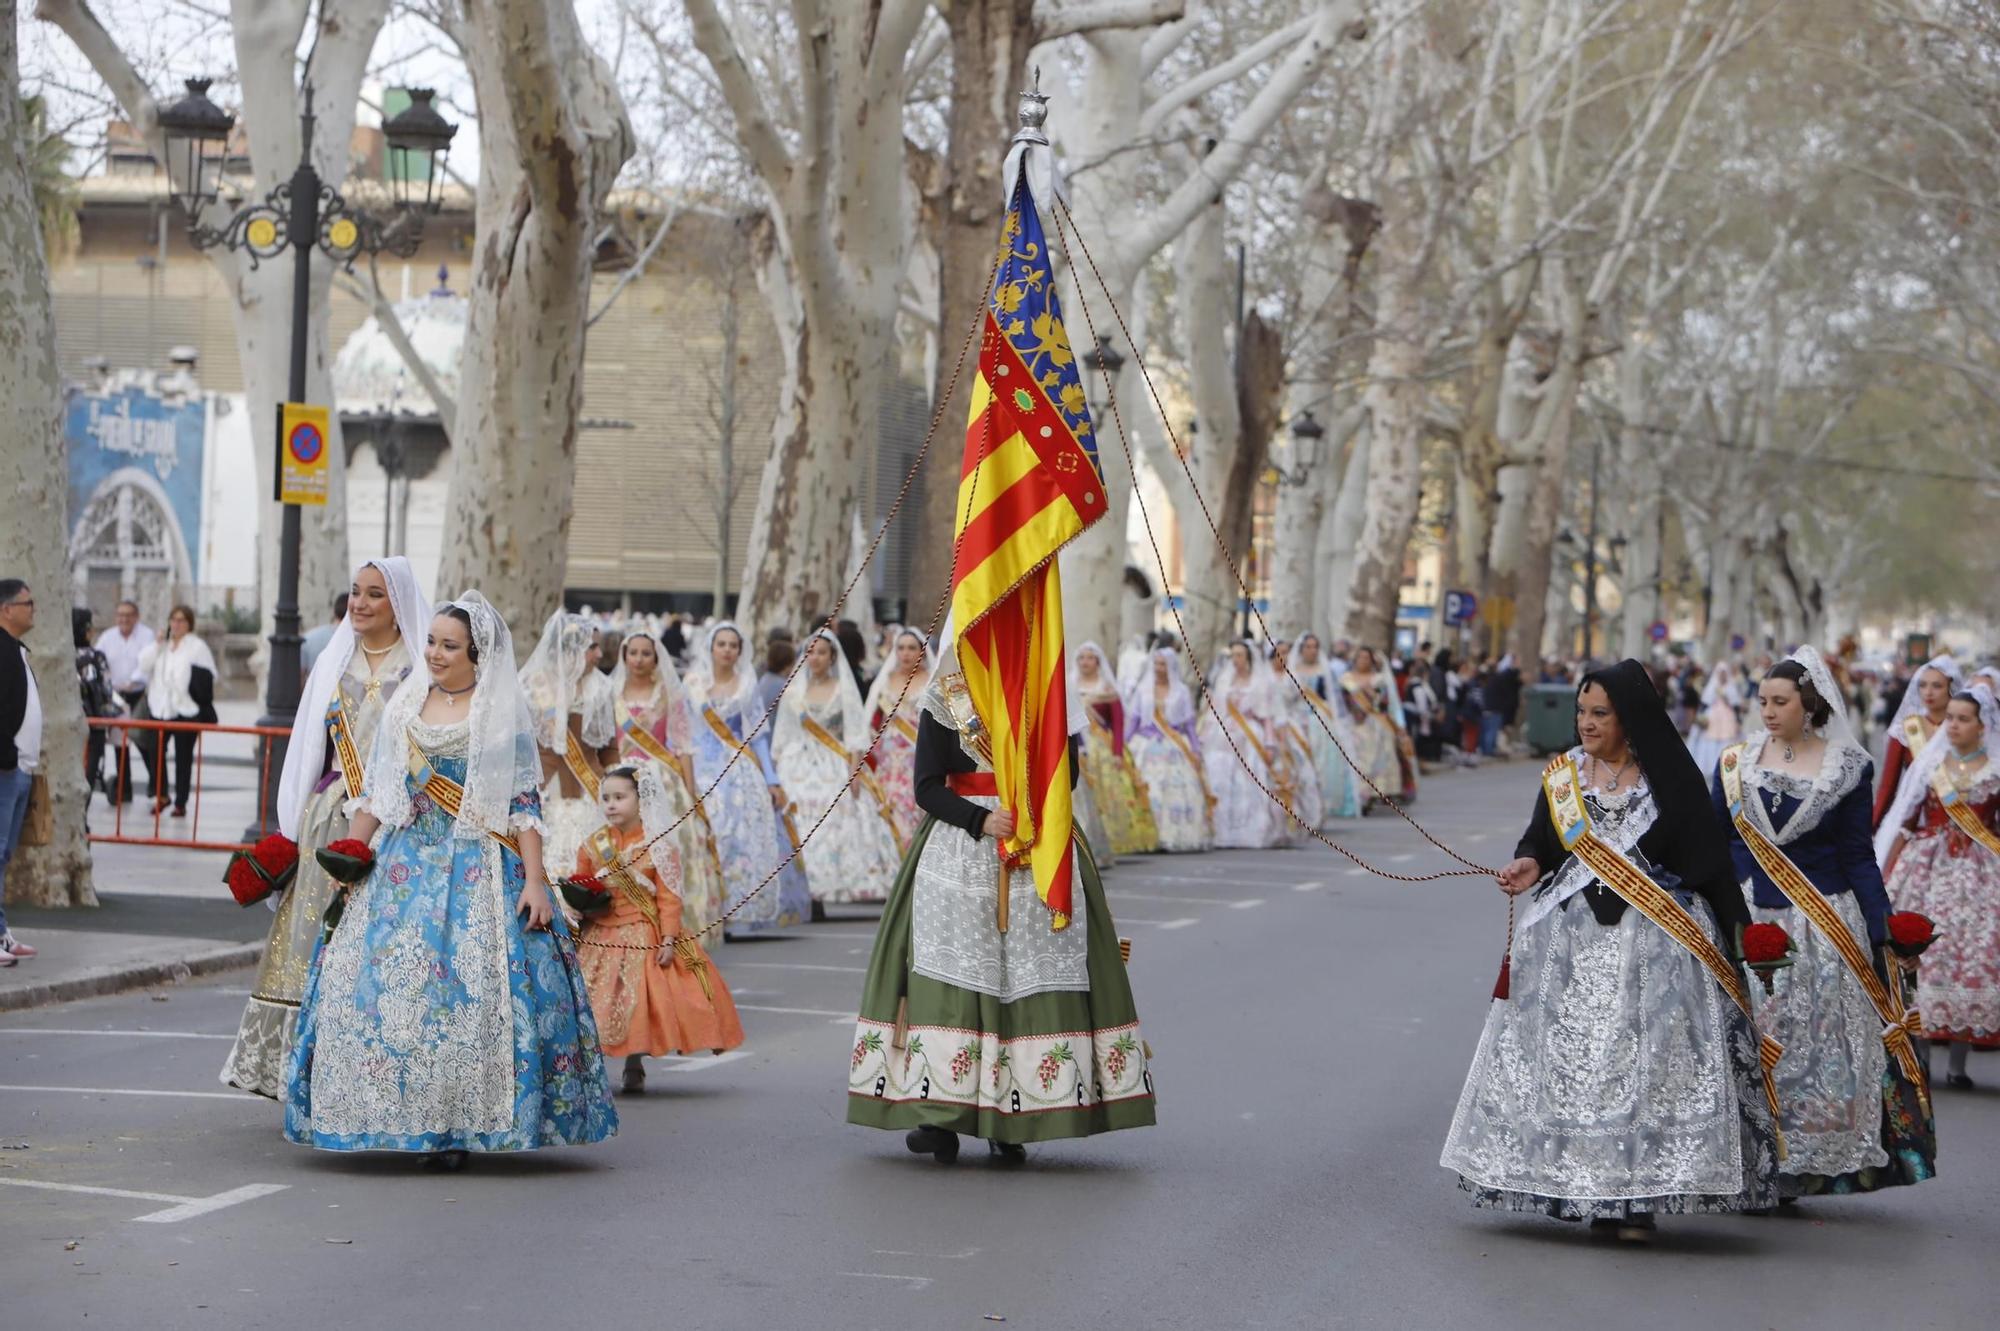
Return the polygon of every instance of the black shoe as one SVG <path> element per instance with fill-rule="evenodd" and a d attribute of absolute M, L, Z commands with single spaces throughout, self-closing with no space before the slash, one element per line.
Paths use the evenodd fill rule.
<path fill-rule="evenodd" d="M 824 923 L 827 918 L 824 902 L 815 898 L 811 903 L 809 922 L 814 923 Z"/>
<path fill-rule="evenodd" d="M 1952 1073 L 1948 1072 L 1944 1082 L 1947 1088 L 1957 1090 L 1970 1090 L 1975 1089 L 1975 1082 L 1969 1075 L 1962 1073 Z"/>
<path fill-rule="evenodd" d="M 911 1130 L 906 1136 L 906 1148 L 917 1154 L 930 1154 L 939 1164 L 952 1164 L 959 1154 L 959 1141 L 956 1133 L 938 1127 L 926 1125 Z"/>
<path fill-rule="evenodd" d="M 470 1154 L 464 1149 L 452 1149 L 428 1154 L 424 1157 L 424 1168 L 431 1172 L 453 1173 L 462 1171 L 467 1163 Z"/>
<path fill-rule="evenodd" d="M 1027 1156 L 1025 1146 L 1021 1144 L 996 1141 L 988 1141 L 989 1155 L 995 1163 L 1014 1165 L 1026 1164 Z"/>

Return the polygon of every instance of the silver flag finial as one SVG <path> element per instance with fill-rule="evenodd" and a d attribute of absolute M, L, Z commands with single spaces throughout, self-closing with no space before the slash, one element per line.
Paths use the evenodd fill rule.
<path fill-rule="evenodd" d="M 1033 87 L 1021 91 L 1017 116 L 1021 127 L 1012 138 L 1015 143 L 1031 143 L 1047 146 L 1050 142 L 1043 128 L 1046 120 L 1049 97 L 1039 91 L 1039 65 L 1033 69 Z"/>

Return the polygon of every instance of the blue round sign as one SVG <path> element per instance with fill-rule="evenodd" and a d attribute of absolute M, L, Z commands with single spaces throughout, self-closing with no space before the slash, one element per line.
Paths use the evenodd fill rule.
<path fill-rule="evenodd" d="M 302 465 L 311 465 L 317 461 L 324 449 L 324 440 L 318 428 L 309 422 L 301 422 L 292 429 L 288 441 L 288 448 L 295 461 Z"/>
<path fill-rule="evenodd" d="M 1655 642 L 1664 642 L 1668 638 L 1669 630 L 1668 625 L 1663 621 L 1654 621 L 1649 628 L 1649 638 Z"/>

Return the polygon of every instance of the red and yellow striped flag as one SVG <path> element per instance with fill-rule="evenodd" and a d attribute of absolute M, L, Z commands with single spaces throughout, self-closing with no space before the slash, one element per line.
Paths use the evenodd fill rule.
<path fill-rule="evenodd" d="M 1063 326 L 1042 225 L 1023 171 L 1004 227 L 1002 260 L 988 302 L 966 440 L 955 522 L 955 565 L 951 611 L 957 656 L 971 704 L 980 718 L 1001 806 L 1015 814 L 1016 832 L 1000 849 L 1011 864 L 1027 863 L 1056 929 L 1066 928 L 1072 913 L 1071 783 L 1063 609 L 1056 553 L 1107 511 L 1082 381 Z"/>

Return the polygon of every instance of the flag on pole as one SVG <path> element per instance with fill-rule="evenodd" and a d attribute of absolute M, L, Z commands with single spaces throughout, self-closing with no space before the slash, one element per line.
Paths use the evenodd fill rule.
<path fill-rule="evenodd" d="M 994 774 L 999 801 L 1016 819 L 1016 833 L 1000 847 L 1009 864 L 1028 866 L 1056 929 L 1066 928 L 1072 912 L 1071 773 L 1063 610 L 1056 554 L 1106 512 L 1104 488 L 1080 373 L 1063 325 L 1048 247 L 1026 170 L 1018 170 L 1003 231 L 1001 261 L 987 300 L 955 516 L 955 562 L 950 615 L 958 660 Z"/>

